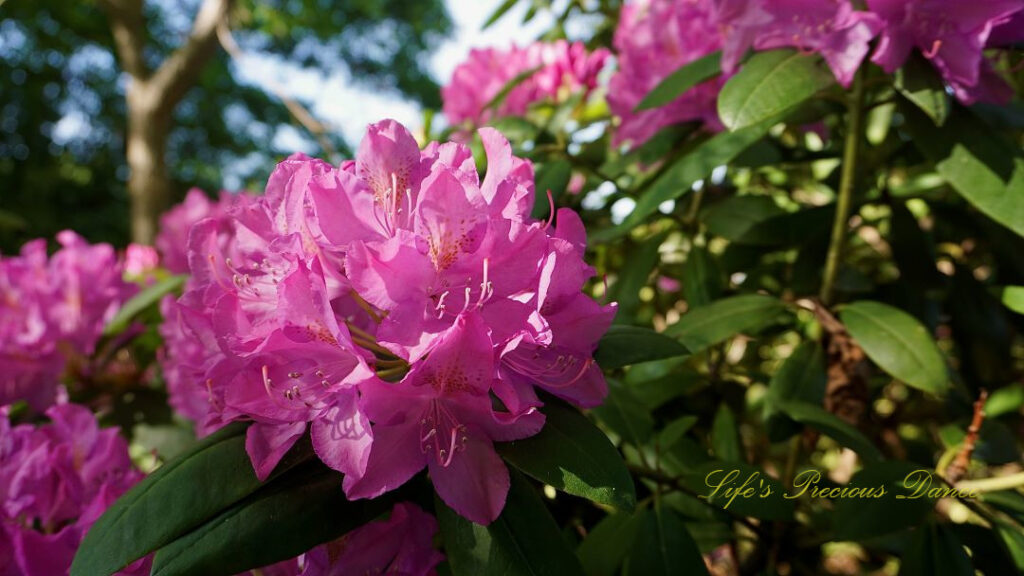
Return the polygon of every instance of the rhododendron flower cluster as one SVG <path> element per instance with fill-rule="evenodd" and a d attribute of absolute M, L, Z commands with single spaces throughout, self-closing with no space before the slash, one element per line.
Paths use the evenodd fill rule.
<path fill-rule="evenodd" d="M 492 48 L 471 50 L 467 60 L 456 68 L 449 84 L 442 88 L 443 110 L 450 123 L 457 124 L 467 121 L 482 126 L 495 117 L 524 114 L 532 103 L 544 101 L 561 101 L 575 91 L 593 89 L 609 55 L 608 50 L 600 49 L 589 53 L 582 43 L 561 40 L 551 43 L 538 42 L 523 48 L 512 46 L 506 50 Z M 531 70 L 536 70 L 529 77 L 509 92 L 495 111 L 484 109 L 512 79 Z"/>
<path fill-rule="evenodd" d="M 718 93 L 725 81 L 722 77 L 701 83 L 665 106 L 634 113 L 635 108 L 651 90 L 678 68 L 722 48 L 722 42 L 717 29 L 711 0 L 653 0 L 625 5 L 620 13 L 620 22 L 614 37 L 614 45 L 618 55 L 618 70 L 611 80 L 607 98 L 611 111 L 622 120 L 615 133 L 615 143 L 632 142 L 636 144 L 643 143 L 665 126 L 691 120 L 701 120 L 716 130 L 721 128 L 716 107 Z"/>
<path fill-rule="evenodd" d="M 252 196 L 242 193 L 221 192 L 217 201 L 212 201 L 201 189 L 193 188 L 187 194 L 183 201 L 162 215 L 160 219 L 160 229 L 155 239 L 155 246 L 161 257 L 163 267 L 174 274 L 188 273 L 188 260 L 187 251 L 189 231 L 194 224 L 204 219 L 223 215 L 233 206 L 248 202 Z"/>
<path fill-rule="evenodd" d="M 852 83 L 854 74 L 869 51 L 869 44 L 882 27 L 880 19 L 875 14 L 855 10 L 849 0 L 716 0 L 718 19 L 725 42 L 723 53 L 723 69 L 729 71 L 733 69 L 748 49 L 765 50 L 786 47 L 793 47 L 821 54 L 841 85 L 848 86 Z"/>
<path fill-rule="evenodd" d="M 1013 14 L 1017 14 L 1016 31 L 1012 25 L 1004 28 L 993 40 L 999 45 L 1019 40 L 1024 34 L 1024 23 L 1020 20 L 1024 5 L 1022 0 L 987 0 L 983 2 L 965 2 L 958 0 L 868 0 L 868 7 L 881 17 L 885 24 L 878 47 L 872 59 L 890 74 L 903 64 L 915 48 L 926 57 L 939 72 L 960 100 L 969 104 L 979 100 L 999 102 L 1007 102 L 1012 96 L 1012 90 L 994 71 L 982 53 L 994 29 L 1000 24 L 1013 24 Z"/>
<path fill-rule="evenodd" d="M 5 410 L 0 410 L 0 576 L 51 576 L 67 573 L 79 544 L 90 526 L 117 498 L 143 477 L 133 468 L 128 455 L 127 444 L 116 429 L 100 429 L 88 408 L 71 404 L 56 404 L 46 411 L 51 423 L 36 426 L 25 424 L 11 427 Z M 128 566 L 121 574 L 148 574 L 148 558 Z"/>
<path fill-rule="evenodd" d="M 591 356 L 616 309 L 596 303 L 580 290 L 594 271 L 583 262 L 585 230 L 573 211 L 559 209 L 555 225 L 530 219 L 534 198 L 532 165 L 512 155 L 509 143 L 494 129 L 479 130 L 487 156 L 487 173 L 481 181 L 469 149 L 458 143 L 432 143 L 422 152 L 408 130 L 392 120 L 372 125 L 353 160 L 336 167 L 298 154 L 281 163 L 270 177 L 265 197 L 194 225 L 189 240 L 190 282 L 169 318 L 198 345 L 180 358 L 171 346 L 170 361 L 187 364 L 193 406 L 206 412 L 201 427 L 207 431 L 234 420 L 252 421 L 245 444 L 258 476 L 264 478 L 307 428 L 319 459 L 345 474 L 343 486 L 349 498 L 372 498 L 399 486 L 426 467 L 440 497 L 463 516 L 480 523 L 491 522 L 503 510 L 510 475 L 492 444 L 536 435 L 544 423 L 537 387 L 583 407 L 600 404 L 608 389 Z"/>
<path fill-rule="evenodd" d="M 113 248 L 106 244 L 91 245 L 71 231 L 63 231 L 56 236 L 61 248 L 51 257 L 47 257 L 45 240 L 39 239 L 26 243 L 18 256 L 0 257 L 0 405 L 24 400 L 39 411 L 54 403 L 60 377 L 69 362 L 76 361 L 91 354 L 104 326 L 136 288 L 122 279 L 122 264 Z"/>

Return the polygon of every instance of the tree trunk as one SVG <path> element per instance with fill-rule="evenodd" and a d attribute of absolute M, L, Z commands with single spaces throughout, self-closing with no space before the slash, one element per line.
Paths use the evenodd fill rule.
<path fill-rule="evenodd" d="M 155 106 L 145 83 L 134 81 L 128 90 L 128 120 L 127 161 L 130 171 L 128 186 L 132 243 L 153 244 L 156 233 L 159 216 L 169 205 L 174 188 L 168 173 L 166 158 L 167 142 L 170 126 L 170 114 L 164 114 Z"/>
<path fill-rule="evenodd" d="M 173 187 L 166 161 L 167 144 L 174 110 L 186 93 L 197 81 L 201 70 L 217 51 L 217 28 L 225 22 L 233 0 L 203 0 L 196 15 L 191 33 L 184 43 L 171 53 L 155 71 L 150 73 L 143 56 L 146 34 L 142 0 L 99 0 L 109 15 L 111 28 L 121 65 L 131 78 L 127 91 L 128 123 L 126 150 L 130 173 L 128 185 L 132 242 L 151 245 L 157 232 L 159 216 L 169 205 Z"/>

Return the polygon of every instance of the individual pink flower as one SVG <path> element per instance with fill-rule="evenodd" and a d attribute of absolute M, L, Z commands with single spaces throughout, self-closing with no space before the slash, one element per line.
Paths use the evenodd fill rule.
<path fill-rule="evenodd" d="M 155 240 L 155 246 L 161 257 L 164 267 L 172 273 L 179 274 L 188 271 L 187 249 L 189 231 L 194 224 L 206 218 L 220 216 L 233 206 L 248 202 L 251 197 L 244 193 L 234 193 L 222 191 L 217 202 L 213 201 L 201 190 L 193 188 L 187 194 L 183 202 L 177 205 L 161 216 L 159 231 Z"/>
<path fill-rule="evenodd" d="M 106 244 L 91 245 L 72 231 L 63 231 L 56 236 L 61 248 L 47 259 L 45 241 L 37 240 L 27 243 L 18 256 L 0 257 L 0 405 L 25 400 L 35 409 L 42 410 L 54 402 L 60 378 L 68 362 L 79 361 L 93 353 L 95 345 L 104 327 L 125 300 L 137 289 L 122 279 L 122 267 L 113 248 Z"/>
<path fill-rule="evenodd" d="M 867 6 L 883 20 L 885 25 L 878 47 L 871 59 L 891 74 L 904 63 L 914 49 L 919 50 L 941 74 L 946 83 L 952 87 L 958 98 L 967 104 L 979 99 L 1001 101 L 1013 95 L 984 60 L 983 51 L 994 28 L 1007 21 L 1024 7 L 1020 0 L 990 0 L 983 2 L 964 2 L 957 0 L 869 0 Z M 1013 31 L 1002 31 L 1000 34 L 1013 38 Z"/>
<path fill-rule="evenodd" d="M 669 104 L 640 112 L 633 111 L 645 96 L 676 69 L 721 48 L 722 42 L 718 34 L 711 0 L 652 0 L 623 5 L 613 42 L 618 56 L 618 69 L 610 83 L 607 99 L 612 112 L 622 120 L 614 135 L 615 144 L 630 142 L 634 145 L 642 144 L 665 126 L 688 121 L 702 121 L 715 130 L 722 128 L 716 110 L 717 94 L 726 80 L 722 78 L 710 80 L 692 88 Z"/>
<path fill-rule="evenodd" d="M 12 573 L 27 576 L 50 576 L 67 573 L 79 544 L 92 523 L 122 494 L 143 477 L 134 469 L 128 455 L 127 444 L 116 429 L 100 429 L 90 411 L 82 406 L 58 403 L 45 412 L 52 422 L 38 426 L 26 425 L 10 426 L 6 412 L 0 409 L 0 561 L 7 554 L 7 564 L 0 564 L 0 574 Z M 148 574 L 149 560 L 145 559 L 133 564 L 119 574 Z"/>
<path fill-rule="evenodd" d="M 445 556 L 433 547 L 433 539 L 438 531 L 438 524 L 434 517 L 413 504 L 401 502 L 395 505 L 388 519 L 372 522 L 354 530 L 337 540 L 317 547 L 304 555 L 302 576 L 357 576 L 395 574 L 405 576 L 432 576 L 436 574 L 435 568 Z"/>
<path fill-rule="evenodd" d="M 582 261 L 585 232 L 573 213 L 559 214 L 557 227 L 530 219 L 534 198 L 532 165 L 512 155 L 510 144 L 493 129 L 480 129 L 489 168 L 481 181 L 469 148 L 458 143 L 431 144 L 421 151 L 410 133 L 394 120 L 372 124 L 354 160 L 337 167 L 296 154 L 279 165 L 270 178 L 265 197 L 194 225 L 189 240 L 190 279 L 182 298 L 166 308 L 170 380 L 179 379 L 183 393 L 172 391 L 172 403 L 201 419 L 203 433 L 234 420 L 252 421 L 245 444 L 258 476 L 263 478 L 307 429 L 319 459 L 345 475 L 344 486 L 349 498 L 372 498 L 397 487 L 426 467 L 440 496 L 462 515 L 484 524 L 500 514 L 508 488 L 508 474 L 492 443 L 534 435 L 544 423 L 534 385 L 586 406 L 598 404 L 607 390 L 591 356 L 615 309 L 599 305 L 582 294 L 581 287 L 592 272 Z M 516 351 L 514 383 L 503 383 L 504 357 Z"/>
<path fill-rule="evenodd" d="M 153 272 L 159 267 L 159 256 L 157 252 L 153 247 L 139 244 L 132 243 L 126 248 L 125 253 L 124 273 L 129 280 L 134 279 L 143 280 L 152 277 Z"/>
<path fill-rule="evenodd" d="M 725 39 L 725 49 L 723 55 L 723 68 L 727 71 L 732 70 L 748 49 L 765 50 L 787 47 L 794 47 L 810 53 L 819 53 L 825 59 L 839 83 L 846 87 L 851 84 L 854 74 L 869 51 L 869 44 L 883 26 L 876 14 L 854 10 L 849 0 L 715 0 L 718 24 Z"/>
<path fill-rule="evenodd" d="M 532 103 L 544 101 L 561 102 L 570 94 L 579 90 L 592 90 L 596 84 L 597 77 L 610 54 L 602 48 L 589 53 L 582 43 L 560 40 L 552 43 L 535 43 L 523 48 L 512 46 L 505 50 L 492 48 L 471 50 L 467 60 L 456 68 L 449 84 L 442 88 L 443 110 L 450 123 L 457 124 L 468 121 L 481 126 L 496 117 L 524 114 Z M 512 79 L 531 70 L 535 70 L 531 75 L 508 93 L 495 111 L 484 109 Z"/>

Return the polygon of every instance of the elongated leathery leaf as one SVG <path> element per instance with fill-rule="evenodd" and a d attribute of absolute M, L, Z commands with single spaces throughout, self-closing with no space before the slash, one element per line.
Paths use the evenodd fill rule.
<path fill-rule="evenodd" d="M 71 576 L 98 576 L 112 574 L 133 561 L 146 555 L 189 532 L 257 490 L 261 487 L 245 449 L 245 425 L 233 424 L 215 433 L 178 457 L 168 462 L 126 493 L 99 518 L 86 535 L 71 567 Z M 283 459 L 268 481 L 312 456 L 312 451 L 305 447 L 295 449 Z"/>
<path fill-rule="evenodd" d="M 487 574 L 499 574 L 505 576 L 583 576 L 583 569 L 559 530 L 558 526 L 531 484 L 521 474 L 511 471 L 511 485 L 502 514 L 488 526 L 481 526 L 464 519 L 437 499 L 436 509 L 447 556 L 453 576 L 475 576 Z"/>
<path fill-rule="evenodd" d="M 602 431 L 576 409 L 551 401 L 543 409 L 546 416 L 545 426 L 538 435 L 498 446 L 499 451 L 507 461 L 529 475 L 562 491 L 623 510 L 632 510 L 636 502 L 635 488 L 631 477 L 620 455 Z"/>
<path fill-rule="evenodd" d="M 317 462 L 310 462 L 283 475 L 277 480 L 208 521 L 201 526 L 162 548 L 154 556 L 152 576 L 181 576 L 195 574 L 210 576 L 227 576 L 292 558 L 318 545 L 335 539 L 385 512 L 392 502 L 390 498 L 353 501 L 347 500 L 342 489 L 342 476 Z"/>

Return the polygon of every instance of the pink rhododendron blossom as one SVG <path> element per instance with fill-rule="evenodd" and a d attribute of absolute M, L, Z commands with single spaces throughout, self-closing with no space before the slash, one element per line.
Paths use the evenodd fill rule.
<path fill-rule="evenodd" d="M 593 89 L 609 54 L 607 50 L 599 49 L 589 53 L 582 43 L 560 40 L 552 43 L 535 43 L 523 48 L 512 46 L 506 50 L 492 48 L 472 50 L 466 61 L 457 67 L 449 84 L 442 88 L 443 110 L 450 123 L 456 124 L 469 121 L 476 125 L 483 125 L 495 117 L 524 114 L 532 103 L 544 101 L 561 101 L 575 91 Z M 495 111 L 484 109 L 512 79 L 530 70 L 536 70 L 524 81 L 510 91 Z"/>
<path fill-rule="evenodd" d="M 618 70 L 611 80 L 607 97 L 610 110 L 622 120 L 615 133 L 615 144 L 630 142 L 634 145 L 642 144 L 665 126 L 692 120 L 702 121 L 715 130 L 721 129 L 716 107 L 718 93 L 726 79 L 720 77 L 695 86 L 669 104 L 640 112 L 633 111 L 646 95 L 675 70 L 721 48 L 722 42 L 716 28 L 711 0 L 652 0 L 628 4 L 622 8 L 619 25 L 615 32 L 614 43 L 618 56 Z"/>
<path fill-rule="evenodd" d="M 851 84 L 854 74 L 869 51 L 869 44 L 883 26 L 878 16 L 869 12 L 854 10 L 849 0 L 715 0 L 718 23 L 725 39 L 723 55 L 723 68 L 728 71 L 732 70 L 748 49 L 765 50 L 787 47 L 794 47 L 807 52 L 819 53 L 825 59 L 839 83 L 847 87 Z"/>
<path fill-rule="evenodd" d="M 46 411 L 51 423 L 35 426 L 26 424 L 11 427 L 5 411 L 0 410 L 0 575 L 51 576 L 67 573 L 79 544 L 92 523 L 122 494 L 143 477 L 134 469 L 128 456 L 127 444 L 116 429 L 100 429 L 88 408 L 70 404 L 56 404 Z M 119 574 L 149 574 L 149 559 L 142 559 L 124 570 Z"/>
<path fill-rule="evenodd" d="M 132 243 L 125 249 L 124 266 L 124 273 L 129 280 L 136 279 L 145 279 L 151 276 L 154 271 L 159 267 L 159 256 L 157 252 L 153 247 L 139 244 Z"/>
<path fill-rule="evenodd" d="M 317 547 L 304 555 L 302 576 L 354 576 L 396 574 L 404 576 L 431 576 L 436 574 L 435 567 L 444 559 L 444 555 L 433 547 L 433 539 L 438 531 L 438 524 L 434 517 L 413 504 L 399 503 L 394 506 L 388 519 L 369 523 L 347 534 L 338 540 Z"/>
<path fill-rule="evenodd" d="M 493 129 L 480 129 L 489 167 L 481 181 L 469 148 L 457 143 L 431 144 L 422 152 L 409 132 L 395 121 L 372 124 L 353 161 L 337 167 L 296 154 L 280 164 L 269 179 L 266 196 L 195 225 L 188 240 L 191 278 L 181 299 L 165 306 L 168 363 L 187 392 L 171 395 L 179 410 L 201 420 L 201 432 L 234 420 L 252 421 L 245 444 L 258 475 L 265 478 L 294 442 L 309 429 L 316 454 L 329 466 L 345 474 L 344 487 L 350 498 L 372 498 L 395 488 L 426 467 L 440 497 L 462 515 L 480 523 L 492 522 L 504 506 L 509 475 L 492 444 L 537 434 L 544 423 L 536 387 L 583 406 L 598 405 L 608 390 L 591 354 L 613 318 L 616 307 L 599 305 L 581 292 L 593 270 L 583 263 L 585 230 L 574 212 L 559 209 L 556 226 L 529 218 L 534 200 L 532 165 L 512 155 L 509 143 Z"/>
<path fill-rule="evenodd" d="M 978 100 L 1005 101 L 1012 97 L 1012 92 L 984 60 L 983 51 L 995 26 L 1011 20 L 1012 16 L 1024 9 L 1024 3 L 1019 0 L 988 0 L 984 2 L 964 2 L 957 0 L 868 0 L 869 8 L 881 17 L 885 24 L 878 47 L 872 59 L 890 74 L 900 67 L 915 49 L 925 56 L 940 73 L 960 100 L 968 104 Z M 1012 40 L 1015 34 L 1019 38 L 1022 31 L 1002 30 L 999 35 Z"/>
<path fill-rule="evenodd" d="M 187 194 L 183 202 L 175 206 L 160 217 L 160 229 L 154 243 L 162 259 L 163 266 L 171 272 L 177 274 L 188 272 L 187 246 L 190 229 L 196 223 L 206 218 L 222 216 L 230 207 L 248 202 L 251 197 L 244 193 L 233 193 L 222 191 L 217 201 L 213 201 L 201 190 L 193 188 Z"/>
<path fill-rule="evenodd" d="M 63 231 L 56 236 L 61 248 L 48 259 L 45 240 L 35 240 L 25 244 L 18 256 L 0 257 L 0 405 L 25 400 L 37 410 L 42 410 L 54 402 L 60 377 L 68 363 L 91 355 L 104 326 L 136 288 L 122 280 L 122 266 L 113 248 L 106 244 L 91 245 L 71 231 Z"/>

